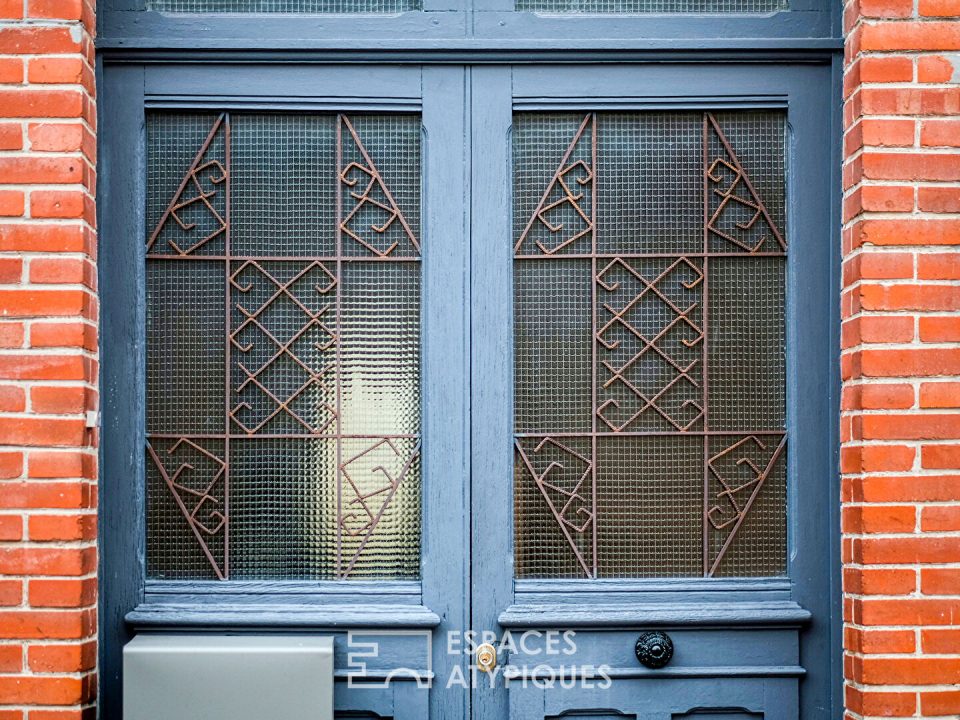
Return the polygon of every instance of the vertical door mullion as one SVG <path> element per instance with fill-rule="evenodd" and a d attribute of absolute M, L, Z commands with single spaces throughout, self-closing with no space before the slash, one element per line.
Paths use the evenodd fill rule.
<path fill-rule="evenodd" d="M 424 604 L 442 618 L 432 646 L 434 680 L 430 703 L 432 718 L 468 717 L 469 692 L 460 685 L 445 687 L 457 665 L 466 675 L 465 656 L 447 652 L 447 632 L 461 632 L 469 623 L 469 479 L 470 475 L 469 420 L 469 290 L 468 283 L 469 247 L 467 195 L 468 145 L 465 100 L 465 68 L 458 66 L 428 66 L 422 70 L 424 144 L 423 169 L 422 336 L 423 509 L 422 590 Z"/>
<path fill-rule="evenodd" d="M 512 384 L 513 370 L 513 264 L 510 191 L 510 131 L 512 120 L 512 95 L 511 68 L 504 66 L 477 66 L 472 71 L 470 110 L 472 123 L 471 222 L 471 356 L 472 418 L 471 441 L 474 454 L 472 481 L 472 626 L 475 631 L 498 631 L 498 614 L 513 602 L 512 504 L 513 460 L 512 434 L 513 422 Z M 485 676 L 477 678 L 473 716 L 485 720 L 506 719 L 509 713 L 501 675 L 491 687 Z"/>

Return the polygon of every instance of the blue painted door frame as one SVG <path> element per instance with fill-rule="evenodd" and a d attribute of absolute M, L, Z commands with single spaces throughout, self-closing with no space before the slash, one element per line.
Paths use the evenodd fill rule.
<path fill-rule="evenodd" d="M 837 413 L 837 136 L 836 64 L 829 54 L 814 62 L 554 64 L 515 54 L 509 62 L 466 65 L 459 62 L 343 65 L 297 63 L 224 65 L 214 61 L 174 62 L 118 52 L 101 63 L 100 241 L 101 245 L 103 433 L 101 487 L 101 717 L 120 717 L 120 649 L 134 633 L 222 629 L 239 632 L 288 631 L 335 634 L 339 668 L 347 662 L 347 630 L 383 632 L 384 664 L 402 661 L 435 674 L 431 691 L 401 679 L 381 691 L 351 690 L 338 678 L 337 707 L 366 717 L 457 718 L 631 717 L 708 720 L 722 710 L 722 720 L 750 717 L 826 719 L 839 713 Z M 424 122 L 423 338 L 423 571 L 420 583 L 265 583 L 150 583 L 144 576 L 143 465 L 144 342 L 143 338 L 144 110 L 199 107 L 301 111 L 420 111 Z M 790 579 L 769 581 L 515 582 L 512 569 L 512 275 L 510 133 L 514 110 L 705 109 L 784 107 L 790 125 L 788 211 L 792 245 L 788 278 L 790 482 Z M 448 652 L 446 632 L 523 630 L 574 629 L 581 638 L 585 662 L 599 660 L 616 668 L 613 686 L 605 693 L 588 689 L 557 692 L 479 681 L 474 692 L 445 682 L 455 671 L 469 675 L 469 655 Z M 678 641 L 677 660 L 663 673 L 644 672 L 629 653 L 640 629 L 665 627 Z M 403 636 L 395 631 L 431 631 L 430 657 Z M 534 660 L 518 656 L 500 660 L 521 667 Z"/>

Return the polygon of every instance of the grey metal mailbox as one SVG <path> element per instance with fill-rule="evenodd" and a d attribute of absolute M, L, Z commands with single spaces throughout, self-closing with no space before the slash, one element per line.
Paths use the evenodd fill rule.
<path fill-rule="evenodd" d="M 123 656 L 124 720 L 316 720 L 331 720 L 333 716 L 333 641 L 331 637 L 289 636 L 161 635 L 138 635 L 125 646 Z"/>

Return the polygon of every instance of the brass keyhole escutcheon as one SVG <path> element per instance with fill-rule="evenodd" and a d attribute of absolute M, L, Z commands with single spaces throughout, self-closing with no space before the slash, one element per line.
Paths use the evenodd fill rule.
<path fill-rule="evenodd" d="M 475 657 L 478 669 L 486 673 L 490 672 L 497 666 L 497 652 L 493 645 L 489 643 L 483 643 L 476 648 Z"/>

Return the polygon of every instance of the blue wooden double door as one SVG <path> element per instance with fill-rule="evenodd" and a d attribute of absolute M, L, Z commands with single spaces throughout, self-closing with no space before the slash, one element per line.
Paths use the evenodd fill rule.
<path fill-rule="evenodd" d="M 108 560 L 139 578 L 113 600 L 103 629 L 119 642 L 135 633 L 210 630 L 334 634 L 337 718 L 728 720 L 826 720 L 836 707 L 839 649 L 837 640 L 836 329 L 834 117 L 829 64 L 647 64 L 311 66 L 117 65 L 105 69 L 104 243 L 139 270 L 104 274 L 105 292 L 137 301 L 108 311 L 107 339 L 142 336 L 135 370 L 105 368 L 106 384 L 137 399 L 131 413 L 144 419 L 106 432 L 144 449 L 129 470 L 143 479 L 132 560 Z"/>

